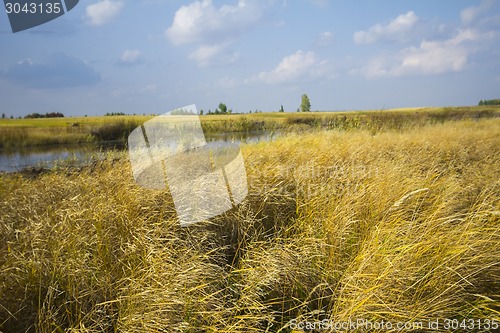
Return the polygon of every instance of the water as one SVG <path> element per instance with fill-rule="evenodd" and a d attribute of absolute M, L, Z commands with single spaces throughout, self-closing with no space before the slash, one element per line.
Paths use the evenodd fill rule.
<path fill-rule="evenodd" d="M 103 145 L 58 146 L 52 147 L 34 148 L 16 151 L 4 151 L 0 150 L 0 172 L 16 172 L 31 167 L 36 167 L 51 168 L 58 164 L 78 166 L 88 164 L 93 161 L 104 158 L 107 152 L 111 150 L 124 150 L 125 146 L 115 143 L 110 143 Z M 205 139 L 209 142 L 226 142 L 249 143 L 254 143 L 262 141 L 271 141 L 280 134 L 274 132 L 260 131 L 262 132 L 238 133 L 227 133 L 209 136 Z"/>
<path fill-rule="evenodd" d="M 37 167 L 50 168 L 58 164 L 71 165 L 82 165 L 90 163 L 92 160 L 104 158 L 105 152 L 108 148 L 103 149 L 92 145 L 86 145 L 82 146 L 63 146 L 39 148 L 35 148 L 27 150 L 13 151 L 0 151 L 0 172 L 14 172 L 31 167 Z"/>

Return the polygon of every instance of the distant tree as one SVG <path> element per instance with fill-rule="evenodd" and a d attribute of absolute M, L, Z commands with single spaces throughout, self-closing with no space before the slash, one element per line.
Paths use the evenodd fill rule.
<path fill-rule="evenodd" d="M 482 100 L 480 100 L 478 104 L 479 106 L 483 106 L 484 105 L 484 101 Z"/>
<path fill-rule="evenodd" d="M 282 104 L 279 111 L 280 112 L 284 112 L 284 109 Z"/>
<path fill-rule="evenodd" d="M 29 114 L 24 117 L 24 118 L 28 119 L 33 118 L 63 118 L 64 116 L 62 113 L 58 112 L 53 112 L 44 114 L 35 113 Z"/>
<path fill-rule="evenodd" d="M 310 100 L 307 94 L 303 94 L 301 98 L 301 104 L 300 108 L 302 112 L 310 112 L 311 106 Z"/>
<path fill-rule="evenodd" d="M 200 115 L 203 115 L 204 114 L 204 110 L 202 108 L 200 111 Z"/>
<path fill-rule="evenodd" d="M 221 102 L 218 107 L 220 111 L 221 114 L 227 114 L 227 110 L 228 112 L 227 106 L 223 103 Z"/>
<path fill-rule="evenodd" d="M 2 113 L 2 119 L 5 119 L 6 117 L 5 113 Z"/>
<path fill-rule="evenodd" d="M 300 108 L 297 108 L 296 112 L 300 112 Z"/>
<path fill-rule="evenodd" d="M 126 114 L 122 112 L 112 112 L 110 113 L 106 113 L 105 116 L 123 116 Z"/>
<path fill-rule="evenodd" d="M 14 119 L 13 114 L 12 116 L 11 114 L 10 119 Z"/>
<path fill-rule="evenodd" d="M 31 118 L 41 118 L 42 116 L 41 114 L 34 112 L 36 113 L 32 113 L 25 116 L 24 118 L 30 119 Z"/>
<path fill-rule="evenodd" d="M 492 99 L 490 100 L 481 100 L 479 103 L 480 106 L 495 105 L 500 105 L 500 99 Z"/>
<path fill-rule="evenodd" d="M 45 116 L 47 118 L 60 118 L 65 116 L 62 113 L 58 112 L 52 112 L 50 113 L 46 113 Z"/>

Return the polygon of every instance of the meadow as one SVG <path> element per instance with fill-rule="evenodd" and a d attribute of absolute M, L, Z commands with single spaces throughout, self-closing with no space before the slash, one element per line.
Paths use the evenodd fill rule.
<path fill-rule="evenodd" d="M 468 331 L 446 326 L 464 322 L 473 332 L 491 332 L 500 321 L 500 128 L 497 107 L 463 109 L 409 110 L 351 114 L 253 115 L 204 118 L 216 132 L 222 123 L 248 121 L 294 128 L 273 142 L 241 145 L 248 177 L 249 195 L 239 206 L 215 218 L 184 228 L 179 227 L 169 190 L 147 190 L 135 185 L 126 153 L 114 152 L 105 159 L 83 167 L 59 167 L 36 174 L 25 172 L 0 175 L 0 332 L 334 332 L 334 328 L 322 330 L 318 323 L 366 322 L 357 331 L 397 332 L 396 322 L 406 324 L 405 332 L 427 332 L 429 323 L 439 321 L 435 332 Z M 383 321 L 395 326 L 370 327 Z"/>
<path fill-rule="evenodd" d="M 500 108 L 496 106 L 474 106 L 476 107 L 420 108 L 409 108 L 405 109 L 339 112 L 271 113 L 238 114 L 230 115 L 210 115 L 200 116 L 201 123 L 206 136 L 214 136 L 225 135 L 229 133 L 274 132 L 301 132 L 319 129 L 327 130 L 334 129 L 341 130 L 364 129 L 376 132 L 385 129 L 401 129 L 453 120 L 468 119 L 493 118 L 500 116 Z M 77 145 L 87 143 L 100 143 L 112 141 L 126 142 L 128 136 L 133 129 L 154 116 L 124 115 L 126 116 L 107 116 L 29 119 L 0 119 L 0 149 L 15 150 L 36 147 L 66 145 Z"/>

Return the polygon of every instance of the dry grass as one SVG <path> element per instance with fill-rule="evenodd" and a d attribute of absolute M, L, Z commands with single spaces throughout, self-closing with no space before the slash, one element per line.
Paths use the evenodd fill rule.
<path fill-rule="evenodd" d="M 338 322 L 358 319 L 398 322 L 425 321 L 439 318 L 500 320 L 500 183 L 500 119 L 467 120 L 374 134 L 370 130 L 333 131 L 302 135 L 291 135 L 274 142 L 243 146 L 248 176 L 249 196 L 239 207 L 209 221 L 183 229 L 178 226 L 171 198 L 166 192 L 141 189 L 134 184 L 126 157 L 110 159 L 79 170 L 72 169 L 51 171 L 40 175 L 19 174 L 0 175 L 0 332 L 289 332 L 287 325 L 292 319 L 313 321 L 326 319 Z M 442 326 L 438 331 L 449 331 Z"/>
<path fill-rule="evenodd" d="M 369 131 L 373 134 L 389 130 L 402 130 L 450 121 L 458 121 L 464 119 L 475 119 L 496 118 L 500 117 L 500 106 L 474 106 L 470 107 L 410 108 L 380 111 L 283 113 L 264 113 L 200 116 L 201 122 L 205 135 L 210 136 L 218 136 L 230 133 L 244 133 L 260 131 L 281 132 L 300 132 L 330 129 L 341 130 L 363 129 Z M 26 119 L 0 119 L 0 149 L 15 149 L 50 145 L 90 143 L 109 141 L 120 141 L 125 142 L 132 129 L 154 116 L 146 116 L 130 115 L 126 116 L 116 116 Z"/>

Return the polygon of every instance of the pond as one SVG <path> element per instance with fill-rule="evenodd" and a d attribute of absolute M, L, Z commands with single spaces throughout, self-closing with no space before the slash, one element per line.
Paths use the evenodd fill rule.
<path fill-rule="evenodd" d="M 97 159 L 103 159 L 109 151 L 118 151 L 126 149 L 124 143 L 114 142 L 110 142 L 97 145 L 88 144 L 77 146 L 66 146 L 38 147 L 29 149 L 14 151 L 10 151 L 0 150 L 0 172 L 16 172 L 31 167 L 38 167 L 49 168 L 58 164 L 71 165 L 85 165 Z M 271 141 L 279 136 L 277 132 L 262 131 L 257 132 L 239 133 L 226 133 L 215 135 L 207 136 L 206 140 L 209 142 L 228 142 L 253 143 L 263 141 Z"/>

